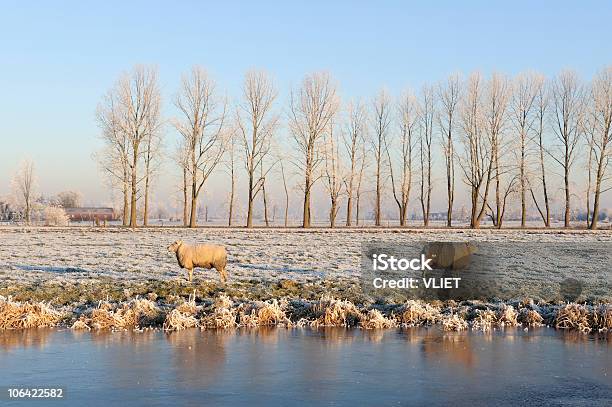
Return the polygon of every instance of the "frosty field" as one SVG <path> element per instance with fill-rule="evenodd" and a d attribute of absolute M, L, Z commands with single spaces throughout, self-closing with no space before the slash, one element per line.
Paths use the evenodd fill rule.
<path fill-rule="evenodd" d="M 0 288 L 17 285 L 80 283 L 105 281 L 119 284 L 169 282 L 190 287 L 185 280 L 186 272 L 180 269 L 174 256 L 167 251 L 167 246 L 178 238 L 190 243 L 212 243 L 226 245 L 229 256 L 230 283 L 271 283 L 288 280 L 301 284 L 324 281 L 340 281 L 355 282 L 359 275 L 360 249 L 362 243 L 377 242 L 403 243 L 425 241 L 520 242 L 551 242 L 559 245 L 561 251 L 569 251 L 568 247 L 595 242 L 612 245 L 612 231 L 588 232 L 584 231 L 452 230 L 350 229 L 315 229 L 306 231 L 298 229 L 252 229 L 205 228 L 197 229 L 169 228 L 155 228 L 131 230 L 116 228 L 18 228 L 2 227 L 0 231 Z M 544 283 L 577 276 L 564 274 L 563 269 L 551 275 L 534 270 L 517 270 L 508 284 L 527 281 Z M 610 294 L 609 272 L 599 275 L 581 275 L 581 279 L 597 289 L 600 294 Z M 218 274 L 213 270 L 196 269 L 194 284 L 218 283 Z M 516 255 L 528 257 L 529 252 Z"/>

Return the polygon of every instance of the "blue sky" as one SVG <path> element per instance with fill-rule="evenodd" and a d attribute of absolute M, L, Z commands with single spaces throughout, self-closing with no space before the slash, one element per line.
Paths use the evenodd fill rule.
<path fill-rule="evenodd" d="M 479 69 L 486 73 L 496 70 L 511 74 L 530 68 L 551 76 L 563 68 L 572 67 L 586 79 L 603 66 L 612 62 L 611 2 L 518 1 L 506 2 L 470 1 L 426 2 L 386 1 L 183 2 L 125 1 L 86 2 L 80 1 L 34 2 L 0 1 L 0 195 L 8 191 L 10 175 L 24 156 L 37 160 L 41 190 L 50 194 L 68 188 L 81 190 L 91 201 L 109 197 L 100 182 L 91 154 L 99 145 L 94 114 L 97 103 L 119 74 L 140 62 L 158 66 L 166 114 L 173 115 L 171 102 L 182 73 L 196 63 L 205 66 L 231 97 L 237 94 L 244 72 L 251 67 L 264 68 L 274 75 L 282 98 L 308 71 L 329 70 L 338 81 L 343 98 L 371 96 L 383 85 L 395 94 L 408 85 L 417 90 L 424 82 L 435 82 L 453 72 Z M 167 144 L 172 145 L 175 135 L 169 129 Z"/>

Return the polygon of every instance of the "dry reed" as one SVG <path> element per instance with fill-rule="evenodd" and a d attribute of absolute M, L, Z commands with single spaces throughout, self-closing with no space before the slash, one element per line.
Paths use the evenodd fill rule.
<path fill-rule="evenodd" d="M 313 327 L 326 326 L 353 327 L 358 325 L 359 323 L 364 317 L 360 310 L 351 302 L 347 300 L 337 300 L 328 295 L 324 295 L 320 300 L 313 308 L 315 319 L 309 323 Z"/>
<path fill-rule="evenodd" d="M 591 328 L 589 319 L 590 313 L 588 308 L 584 305 L 572 303 L 565 305 L 558 309 L 555 318 L 555 327 L 559 329 L 575 329 L 585 333 L 591 332 Z"/>
<path fill-rule="evenodd" d="M 198 320 L 195 316 L 198 310 L 195 301 L 195 292 L 189 297 L 188 301 L 185 301 L 167 314 L 163 324 L 163 329 L 166 331 L 178 331 L 190 328 L 198 327 Z"/>
<path fill-rule="evenodd" d="M 445 331 L 460 331 L 464 330 L 468 328 L 468 322 L 461 318 L 456 314 L 452 314 L 450 315 L 444 315 L 441 320 L 443 329 Z"/>
<path fill-rule="evenodd" d="M 48 304 L 42 302 L 34 303 L 27 302 L 23 303 L 14 301 L 9 297 L 8 299 L 0 298 L 0 329 L 17 329 L 26 328 L 49 327 L 55 326 L 63 319 L 64 315 L 50 307 Z"/>
<path fill-rule="evenodd" d="M 403 305 L 400 317 L 400 322 L 409 327 L 424 325 L 432 325 L 441 319 L 440 308 L 420 301 L 409 300 Z"/>
<path fill-rule="evenodd" d="M 300 299 L 291 300 L 243 301 L 235 302 L 226 294 L 219 294 L 210 305 L 196 305 L 195 292 L 177 306 L 170 305 L 168 297 L 164 303 L 155 303 L 156 295 L 148 295 L 125 302 L 100 301 L 95 308 L 84 311 L 76 307 L 71 318 L 45 303 L 17 302 L 0 296 L 0 329 L 7 329 L 54 326 L 68 320 L 74 321 L 70 326 L 76 330 L 120 330 L 162 326 L 164 330 L 173 331 L 196 327 L 204 329 L 228 329 L 236 327 L 358 327 L 369 329 L 439 325 L 446 331 L 460 331 L 470 327 L 474 330 L 488 331 L 496 327 L 551 325 L 558 329 L 575 330 L 583 333 L 612 331 L 612 304 L 587 305 L 574 303 L 559 305 L 540 303 L 536 305 L 529 299 L 517 303 L 519 310 L 508 303 L 491 304 L 480 301 L 465 301 L 458 303 L 453 301 L 428 303 L 420 300 L 411 300 L 399 306 L 392 304 L 371 309 L 344 299 L 337 299 L 328 294 L 321 297 L 319 301 L 311 301 Z"/>
<path fill-rule="evenodd" d="M 97 308 L 92 310 L 89 314 L 82 315 L 72 326 L 72 329 L 120 330 L 129 329 L 136 329 L 155 325 L 160 321 L 161 313 L 159 309 L 155 303 L 147 299 L 142 299 L 138 298 L 122 304 L 114 304 L 107 302 L 100 302 Z"/>
<path fill-rule="evenodd" d="M 360 326 L 365 329 L 379 329 L 392 328 L 398 326 L 395 320 L 387 318 L 378 310 L 372 308 L 365 316 L 360 322 Z"/>
<path fill-rule="evenodd" d="M 502 305 L 497 314 L 497 322 L 501 327 L 507 326 L 512 327 L 518 325 L 518 313 L 512 305 L 506 305 Z"/>
<path fill-rule="evenodd" d="M 523 308 L 519 314 L 519 320 L 521 324 L 528 326 L 543 326 L 543 317 L 535 310 Z"/>
<path fill-rule="evenodd" d="M 226 329 L 235 327 L 237 325 L 236 320 L 237 313 L 235 308 L 233 308 L 233 302 L 226 294 L 220 294 L 216 299 L 212 307 L 212 312 L 202 316 L 200 320 L 200 325 L 202 328 L 217 329 Z"/>
<path fill-rule="evenodd" d="M 491 330 L 494 324 L 496 324 L 498 321 L 496 313 L 494 311 L 487 309 L 485 310 L 477 309 L 475 318 L 472 321 L 472 329 L 479 330 L 486 332 Z"/>
<path fill-rule="evenodd" d="M 596 329 L 600 332 L 612 331 L 612 305 L 608 304 L 600 304 L 594 311 L 593 313 L 594 329 Z"/>

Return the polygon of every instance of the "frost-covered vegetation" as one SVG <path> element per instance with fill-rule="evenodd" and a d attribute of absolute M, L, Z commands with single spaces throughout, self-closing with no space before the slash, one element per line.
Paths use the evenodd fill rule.
<path fill-rule="evenodd" d="M 197 297 L 195 292 L 189 296 L 172 304 L 156 299 L 154 294 L 121 302 L 102 301 L 83 307 L 55 309 L 47 304 L 15 301 L 10 298 L 0 297 L 0 329 L 11 329 L 65 325 L 73 329 L 100 330 L 139 330 L 151 328 L 162 328 L 166 331 L 175 331 L 189 328 L 214 329 L 247 328 L 270 326 L 290 328 L 301 327 L 353 327 L 365 329 L 402 328 L 439 325 L 445 331 L 460 331 L 468 328 L 484 332 L 518 326 L 529 327 L 546 325 L 561 329 L 575 330 L 585 333 L 612 331 L 612 304 L 589 305 L 572 303 L 559 305 L 534 303 L 529 300 L 509 303 L 488 303 L 477 301 L 456 302 L 452 301 L 427 303 L 420 301 L 411 301 L 401 304 L 366 304 L 357 305 L 348 300 L 339 299 L 326 295 L 315 301 L 285 298 L 264 301 L 234 300 L 222 292 L 212 299 L 196 301 Z"/>
<path fill-rule="evenodd" d="M 579 303 L 524 298 L 490 299 L 486 301 L 412 301 L 400 298 L 375 298 L 363 292 L 358 279 L 361 243 L 376 241 L 402 242 L 431 240 L 510 241 L 551 241 L 566 243 L 603 241 L 612 243 L 612 232 L 564 232 L 422 231 L 417 233 L 397 230 L 333 231 L 205 229 L 197 230 L 167 228 L 139 230 L 78 228 L 64 229 L 41 228 L 37 229 L 1 228 L 0 234 L 0 328 L 62 325 L 83 329 L 126 329 L 161 328 L 171 331 L 194 327 L 209 329 L 262 326 L 307 327 L 341 326 L 367 329 L 420 326 L 438 326 L 446 330 L 473 329 L 487 331 L 515 326 L 548 326 L 585 332 L 594 332 L 612 329 L 612 308 L 605 298 L 583 300 Z M 229 257 L 229 281 L 223 285 L 214 270 L 196 270 L 193 283 L 188 283 L 174 256 L 166 250 L 167 245 L 177 239 L 200 243 L 215 243 L 227 246 Z M 539 275 L 536 270 L 518 277 L 526 281 L 555 280 L 560 276 Z M 598 285 L 602 276 L 591 276 Z"/>

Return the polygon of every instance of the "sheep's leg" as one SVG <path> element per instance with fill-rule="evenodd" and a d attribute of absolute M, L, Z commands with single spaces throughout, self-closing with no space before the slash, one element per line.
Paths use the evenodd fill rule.
<path fill-rule="evenodd" d="M 189 274 L 189 281 L 191 284 L 192 280 L 193 268 L 192 268 L 188 270 Z"/>
<path fill-rule="evenodd" d="M 225 283 L 227 279 L 227 278 L 224 267 L 219 270 L 221 281 Z"/>

